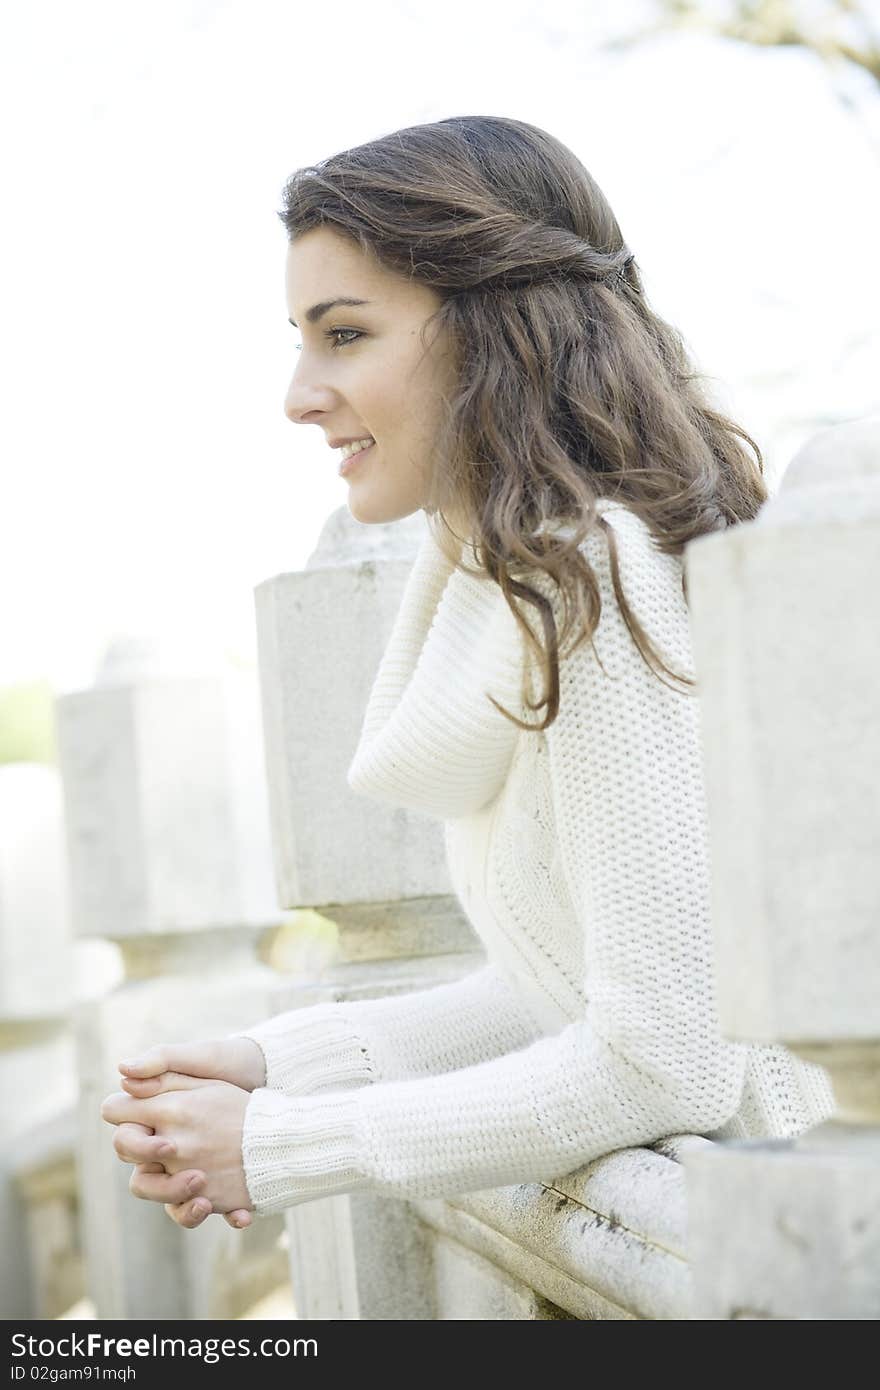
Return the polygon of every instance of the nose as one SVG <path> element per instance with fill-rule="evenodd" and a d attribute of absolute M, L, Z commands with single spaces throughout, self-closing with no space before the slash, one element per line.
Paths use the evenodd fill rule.
<path fill-rule="evenodd" d="M 294 423 L 318 423 L 320 419 L 333 405 L 333 396 L 330 388 L 314 379 L 310 380 L 303 370 L 300 361 L 291 379 L 285 395 L 284 404 L 284 413 L 287 419 Z"/>

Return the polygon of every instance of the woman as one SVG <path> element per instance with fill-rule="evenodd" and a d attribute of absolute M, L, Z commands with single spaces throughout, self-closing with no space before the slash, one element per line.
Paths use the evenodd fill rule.
<path fill-rule="evenodd" d="M 599 1155 L 685 1131 L 720 1136 L 796 1135 L 834 1110 L 827 1073 L 776 1046 L 737 1044 L 720 1036 L 712 971 L 707 824 L 683 548 L 694 537 L 754 518 L 767 497 L 758 446 L 708 403 L 676 332 L 649 307 L 633 257 L 605 197 L 576 157 L 549 134 L 518 120 L 473 116 L 411 127 L 296 172 L 285 189 L 288 306 L 302 352 L 286 398 L 287 417 L 359 446 L 343 464 L 353 516 L 370 525 L 424 511 L 429 523 L 373 686 L 348 781 L 355 792 L 442 818 L 453 887 L 486 947 L 487 964 L 462 980 L 400 997 L 324 1003 L 278 1016 L 230 1038 L 160 1047 L 122 1068 L 125 1089 L 103 1103 L 120 1159 L 136 1165 L 130 1188 L 190 1228 L 214 1210 L 236 1226 L 298 1202 L 364 1187 L 397 1196 L 439 1196 L 568 1174 Z"/>

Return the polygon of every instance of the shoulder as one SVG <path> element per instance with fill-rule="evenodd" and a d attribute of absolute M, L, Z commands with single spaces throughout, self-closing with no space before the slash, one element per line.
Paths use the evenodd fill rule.
<path fill-rule="evenodd" d="M 677 672 L 693 678 L 693 658 L 689 612 L 683 588 L 683 557 L 664 552 L 646 521 L 626 504 L 601 499 L 597 509 L 601 520 L 578 547 L 596 578 L 601 606 L 592 640 L 561 661 L 560 675 L 564 685 L 567 679 L 582 681 L 586 671 L 592 671 L 596 657 L 603 672 L 627 675 L 638 684 L 657 682 L 637 644 L 620 601 L 620 596 L 655 652 Z M 559 592 L 550 577 L 543 573 L 538 585 L 551 601 L 557 625 L 563 620 L 563 606 Z"/>
<path fill-rule="evenodd" d="M 680 566 L 680 558 L 666 555 L 658 546 L 656 537 L 647 522 L 627 503 L 601 497 L 595 505 L 600 521 L 593 527 L 580 548 L 590 560 L 594 559 L 601 563 L 609 550 L 608 533 L 612 532 L 618 549 L 623 549 L 634 557 L 641 557 L 644 562 L 657 555 L 663 560 L 671 560 Z M 544 523 L 536 534 L 549 530 L 556 534 L 564 535 L 573 533 L 574 527 L 570 520 L 555 520 Z M 660 567 L 670 571 L 674 566 L 665 565 Z"/>
<path fill-rule="evenodd" d="M 600 499 L 598 510 L 603 524 L 596 525 L 580 548 L 590 561 L 603 569 L 610 568 L 611 536 L 616 554 L 631 572 L 633 581 L 661 586 L 671 582 L 681 583 L 682 561 L 680 556 L 670 555 L 663 551 L 657 537 L 644 519 L 628 505 Z"/>
<path fill-rule="evenodd" d="M 688 612 L 683 590 L 683 556 L 665 552 L 647 522 L 629 507 L 618 503 L 607 503 L 599 510 L 607 528 L 596 527 L 581 548 L 599 576 L 604 598 L 614 592 L 612 569 L 612 544 L 622 587 L 631 606 L 649 627 L 687 624 Z"/>
<path fill-rule="evenodd" d="M 681 556 L 666 553 L 646 521 L 626 503 L 608 499 L 599 499 L 597 510 L 600 520 L 578 547 L 596 576 L 603 605 L 616 606 L 615 562 L 621 586 L 632 607 L 646 610 L 646 616 L 665 614 L 667 620 L 674 616 L 679 623 L 687 613 L 682 587 L 683 561 Z M 570 522 L 553 522 L 552 529 L 558 534 L 574 531 Z M 542 585 L 550 597 L 556 587 L 547 575 L 543 575 L 547 583 Z"/>

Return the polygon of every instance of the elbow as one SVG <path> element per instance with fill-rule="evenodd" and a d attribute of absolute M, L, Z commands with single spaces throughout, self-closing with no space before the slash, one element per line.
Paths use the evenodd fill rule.
<path fill-rule="evenodd" d="M 626 1040 L 628 1047 L 618 1037 L 614 1044 L 598 1039 L 595 1030 L 586 1034 L 589 1041 L 589 1069 L 594 1070 L 597 1058 L 601 1058 L 627 1091 L 639 1099 L 644 1113 L 667 1134 L 680 1133 L 704 1134 L 723 1127 L 741 1107 L 749 1053 L 749 1045 L 714 1036 L 657 1044 L 659 1031 Z"/>
<path fill-rule="evenodd" d="M 380 802 L 388 802 L 393 805 L 397 804 L 394 798 L 394 789 L 388 789 L 380 782 L 370 775 L 370 766 L 367 758 L 359 753 L 353 759 L 346 772 L 346 782 L 349 790 L 358 795 Z"/>
<path fill-rule="evenodd" d="M 675 1124 L 675 1132 L 701 1134 L 721 1128 L 735 1115 L 741 1106 L 747 1059 L 747 1048 L 744 1044 L 726 1043 L 718 1055 L 710 1059 L 696 1059 L 688 1074 L 671 1087 L 671 1109 Z"/>

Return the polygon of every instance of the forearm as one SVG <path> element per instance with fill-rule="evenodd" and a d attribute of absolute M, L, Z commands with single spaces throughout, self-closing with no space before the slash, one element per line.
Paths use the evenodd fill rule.
<path fill-rule="evenodd" d="M 266 1062 L 266 1087 L 294 1096 L 453 1071 L 522 1048 L 541 1036 L 540 1029 L 512 989 L 491 963 L 461 979 L 423 990 L 373 999 L 329 1001 L 288 1011 L 237 1033 L 255 1041 L 262 1051 Z"/>
<path fill-rule="evenodd" d="M 644 1145 L 672 1133 L 701 1132 L 725 1121 L 734 1110 L 742 1082 L 745 1047 L 709 1038 L 692 1055 L 670 1043 L 667 1061 L 652 1076 L 597 1035 L 586 1018 L 521 1050 L 458 1071 L 321 1095 L 288 1097 L 264 1088 L 254 1091 L 247 1107 L 242 1136 L 243 1165 L 250 1198 L 259 1214 L 346 1191 L 369 1190 L 397 1198 L 443 1197 L 522 1182 L 551 1181 L 614 1149 Z"/>

